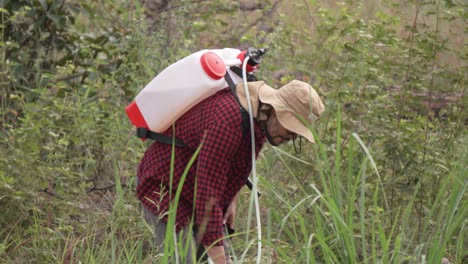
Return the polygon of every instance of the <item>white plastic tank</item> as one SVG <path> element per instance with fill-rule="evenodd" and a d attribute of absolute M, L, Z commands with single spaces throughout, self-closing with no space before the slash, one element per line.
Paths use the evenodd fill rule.
<path fill-rule="evenodd" d="M 228 86 L 224 78 L 227 69 L 236 84 L 240 79 L 228 69 L 229 65 L 239 65 L 240 61 L 237 57 L 241 51 L 236 49 L 225 48 L 227 49 L 205 50 L 201 50 L 186 57 L 169 66 L 161 72 L 149 83 L 144 88 L 136 97 L 134 102 L 126 107 L 126 111 L 129 118 L 133 125 L 137 127 L 143 127 L 155 132 L 160 133 L 169 128 L 178 118 L 195 105 L 220 90 Z"/>

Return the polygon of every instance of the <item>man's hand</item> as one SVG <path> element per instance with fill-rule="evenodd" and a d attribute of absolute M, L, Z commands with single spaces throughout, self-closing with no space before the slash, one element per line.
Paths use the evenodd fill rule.
<path fill-rule="evenodd" d="M 225 255 L 224 248 L 223 246 L 216 246 L 208 249 L 207 252 L 208 255 L 214 264 L 226 264 L 227 262 Z"/>
<path fill-rule="evenodd" d="M 225 214 L 223 224 L 227 225 L 228 228 L 233 229 L 234 229 L 234 224 L 235 220 L 236 210 L 237 197 L 235 197 L 227 209 Z"/>

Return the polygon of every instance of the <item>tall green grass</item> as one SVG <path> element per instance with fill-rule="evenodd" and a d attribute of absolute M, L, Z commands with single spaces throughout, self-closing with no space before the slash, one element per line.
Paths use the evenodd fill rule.
<path fill-rule="evenodd" d="M 466 220 L 468 216 L 468 210 L 466 202 L 467 172 L 467 149 L 463 145 L 459 150 L 458 160 L 454 162 L 454 166 L 441 181 L 434 201 L 425 200 L 423 216 L 417 215 L 421 212 L 415 207 L 419 202 L 418 193 L 426 190 L 419 188 L 411 196 L 408 203 L 391 209 L 386 200 L 386 184 L 380 177 L 377 164 L 372 159 L 372 149 L 368 148 L 358 135 L 353 134 L 343 146 L 340 130 L 340 113 L 338 110 L 337 119 L 336 148 L 334 156 L 328 156 L 323 143 L 314 131 L 316 144 L 313 148 L 315 158 L 312 164 L 304 159 L 300 162 L 310 167 L 311 180 L 303 185 L 297 185 L 297 174 L 291 166 L 284 165 L 284 172 L 291 174 L 272 178 L 263 177 L 262 182 L 266 190 L 263 206 L 270 206 L 275 209 L 267 211 L 267 239 L 264 243 L 270 252 L 265 261 L 271 263 L 441 263 L 442 257 L 447 257 L 455 263 L 461 263 L 466 251 Z M 275 182 L 289 176 L 295 188 L 295 194 L 291 196 L 287 189 Z M 274 148 L 267 155 L 277 155 L 278 160 L 293 159 L 283 151 Z M 420 232 L 415 219 L 423 218 L 423 227 Z M 423 238 L 418 243 L 417 237 Z"/>

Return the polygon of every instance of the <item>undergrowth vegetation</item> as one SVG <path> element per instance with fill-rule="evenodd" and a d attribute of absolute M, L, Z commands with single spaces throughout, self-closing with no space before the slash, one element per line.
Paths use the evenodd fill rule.
<path fill-rule="evenodd" d="M 440 263 L 444 256 L 454 263 L 467 262 L 467 175 L 468 153 L 466 131 L 467 50 L 465 39 L 468 4 L 458 0 L 412 1 L 281 1 L 265 1 L 255 9 L 244 8 L 236 1 L 196 1 L 174 0 L 157 12 L 150 12 L 149 1 L 19 0 L 2 0 L 0 52 L 1 111 L 0 128 L 0 263 L 162 263 L 164 258 L 152 248 L 152 232 L 141 216 L 141 209 L 134 192 L 136 168 L 149 142 L 142 142 L 136 138 L 124 110 L 141 88 L 166 66 L 200 49 L 230 47 L 243 49 L 250 46 L 269 49 L 257 76 L 277 88 L 294 78 L 310 82 L 324 99 L 327 111 L 312 128 L 317 142 L 314 146 L 303 142 L 300 154 L 295 154 L 293 146 L 265 147 L 258 162 L 263 248 L 262 263 Z M 253 263 L 257 257 L 255 221 L 248 213 L 251 193 L 244 189 L 240 196 L 236 226 L 238 233 L 231 238 L 238 263 Z"/>

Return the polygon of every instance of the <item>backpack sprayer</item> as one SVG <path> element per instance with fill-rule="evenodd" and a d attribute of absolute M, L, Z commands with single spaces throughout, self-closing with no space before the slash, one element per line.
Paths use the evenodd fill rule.
<path fill-rule="evenodd" d="M 238 67 L 242 65 L 246 58 L 249 58 L 246 72 L 250 74 L 257 69 L 258 65 L 261 61 L 261 56 L 265 53 L 265 49 L 258 49 L 250 48 L 244 51 L 230 48 L 222 49 L 202 50 L 192 54 L 169 66 L 161 72 L 149 83 L 144 88 L 136 97 L 134 102 L 126 107 L 126 112 L 132 124 L 138 128 L 142 127 L 157 133 L 161 133 L 168 129 L 178 118 L 195 105 L 224 88 L 229 87 L 225 77 L 227 73 L 232 79 L 235 85 L 243 79 L 239 71 L 235 72 Z"/>
<path fill-rule="evenodd" d="M 220 90 L 229 86 L 237 99 L 235 91 L 237 84 L 243 80 L 248 99 L 247 81 L 257 81 L 253 73 L 261 62 L 266 50 L 262 49 L 249 48 L 243 51 L 231 48 L 223 49 L 207 49 L 196 52 L 167 67 L 142 89 L 133 102 L 126 107 L 126 112 L 131 122 L 137 129 L 137 136 L 143 140 L 148 138 L 169 144 L 174 142 L 178 146 L 186 146 L 180 139 L 174 139 L 161 133 L 168 129 L 176 120 L 192 107 Z M 254 145 L 253 117 L 249 114 L 252 141 Z M 252 190 L 254 185 L 248 178 L 246 185 Z M 249 106 L 248 113 L 252 113 L 250 100 L 247 100 Z M 253 157 L 255 149 L 252 145 Z"/>

